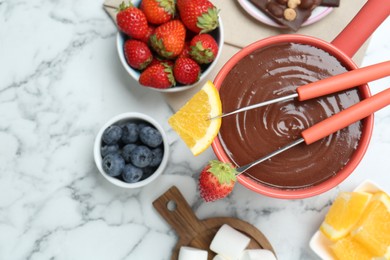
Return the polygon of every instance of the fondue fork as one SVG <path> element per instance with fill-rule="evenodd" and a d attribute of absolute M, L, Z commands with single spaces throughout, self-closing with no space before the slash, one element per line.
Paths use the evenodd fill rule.
<path fill-rule="evenodd" d="M 390 61 L 386 61 L 381 63 L 353 70 L 334 76 L 304 85 L 297 88 L 296 93 L 281 97 L 255 104 L 240 108 L 236 110 L 209 118 L 213 119 L 227 116 L 253 109 L 279 102 L 296 98 L 300 101 L 302 101 L 322 96 L 355 87 L 362 84 L 385 77 L 390 75 Z"/>
<path fill-rule="evenodd" d="M 299 144 L 304 142 L 308 145 L 313 143 L 345 127 L 360 120 L 381 109 L 389 105 L 390 105 L 390 88 L 385 90 L 364 100 L 322 121 L 302 131 L 301 135 L 302 137 L 291 143 L 263 157 L 236 169 L 239 174 L 258 164 L 267 160 L 274 156 L 283 152 Z"/>

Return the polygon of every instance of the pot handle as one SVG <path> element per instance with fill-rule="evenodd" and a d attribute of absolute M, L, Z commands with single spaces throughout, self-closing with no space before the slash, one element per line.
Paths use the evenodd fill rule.
<path fill-rule="evenodd" d="M 336 47 L 345 53 L 347 56 L 352 57 L 376 29 L 390 14 L 390 1 L 386 0 L 368 0 L 366 3 L 357 14 L 351 21 L 339 34 L 331 43 Z"/>

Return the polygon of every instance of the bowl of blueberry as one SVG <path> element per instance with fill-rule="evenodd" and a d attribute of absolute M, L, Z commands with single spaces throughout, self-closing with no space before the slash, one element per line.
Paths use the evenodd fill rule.
<path fill-rule="evenodd" d="M 109 181 L 115 185 L 125 188 L 136 188 L 141 187 L 155 180 L 164 170 L 168 161 L 169 147 L 165 133 L 161 126 L 152 118 L 144 114 L 133 112 L 118 115 L 111 119 L 101 128 L 96 137 L 94 147 L 94 156 L 97 167 L 102 175 Z"/>

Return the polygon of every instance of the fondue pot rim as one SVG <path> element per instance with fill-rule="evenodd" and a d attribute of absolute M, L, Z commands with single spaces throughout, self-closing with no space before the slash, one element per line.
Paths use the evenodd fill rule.
<path fill-rule="evenodd" d="M 238 180 L 241 184 L 255 192 L 271 197 L 286 199 L 298 199 L 311 197 L 325 192 L 338 185 L 350 175 L 361 161 L 368 147 L 372 133 L 374 120 L 374 116 L 372 115 L 362 120 L 362 131 L 358 146 L 348 162 L 337 174 L 322 182 L 306 188 L 294 189 L 281 189 L 267 186 L 258 182 L 243 174 L 238 176 Z M 330 43 L 320 39 L 310 36 L 295 34 L 284 34 L 266 38 L 255 42 L 247 46 L 231 57 L 218 73 L 214 80 L 214 84 L 219 91 L 225 78 L 231 70 L 240 60 L 254 51 L 259 49 L 268 47 L 272 45 L 283 43 L 294 43 L 310 45 L 321 49 L 325 51 L 338 59 L 348 70 L 352 70 L 358 68 L 351 58 L 338 48 Z M 214 140 L 212 144 L 212 148 L 218 159 L 224 162 L 231 162 L 230 158 L 226 154 L 220 141 L 218 135 Z M 367 98 L 371 96 L 370 90 L 367 84 L 359 86 L 359 93 L 362 99 Z"/>

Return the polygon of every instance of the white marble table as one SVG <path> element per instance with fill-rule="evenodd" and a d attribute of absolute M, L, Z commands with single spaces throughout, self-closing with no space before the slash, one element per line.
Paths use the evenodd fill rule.
<path fill-rule="evenodd" d="M 100 1 L 52 1 L 0 0 L 0 259 L 92 259 L 96 260 L 143 259 L 169 259 L 171 250 L 177 239 L 176 234 L 159 216 L 151 205 L 153 200 L 174 184 L 180 189 L 198 217 L 230 216 L 245 220 L 259 228 L 268 238 L 274 247 L 279 259 L 317 259 L 307 244 L 321 222 L 332 200 L 340 190 L 350 190 L 368 177 L 390 192 L 390 106 L 377 113 L 372 141 L 365 157 L 353 174 L 340 186 L 313 198 L 292 201 L 270 198 L 254 193 L 238 184 L 229 198 L 213 203 L 203 203 L 197 192 L 197 174 L 205 163 L 214 157 L 211 148 L 195 159 L 168 126 L 167 119 L 172 113 L 161 94 L 137 87 L 122 68 L 116 54 L 115 39 L 116 29 L 103 10 Z M 158 180 L 149 186 L 135 190 L 119 189 L 106 182 L 98 173 L 93 161 L 92 150 L 94 138 L 101 125 L 112 116 L 127 111 L 143 112 L 160 121 L 172 141 L 170 159 L 167 170 Z M 387 35 L 390 30 L 390 17 L 372 37 L 362 65 L 367 65 L 390 59 L 390 46 Z M 373 93 L 390 87 L 390 77 L 370 84 Z"/>

